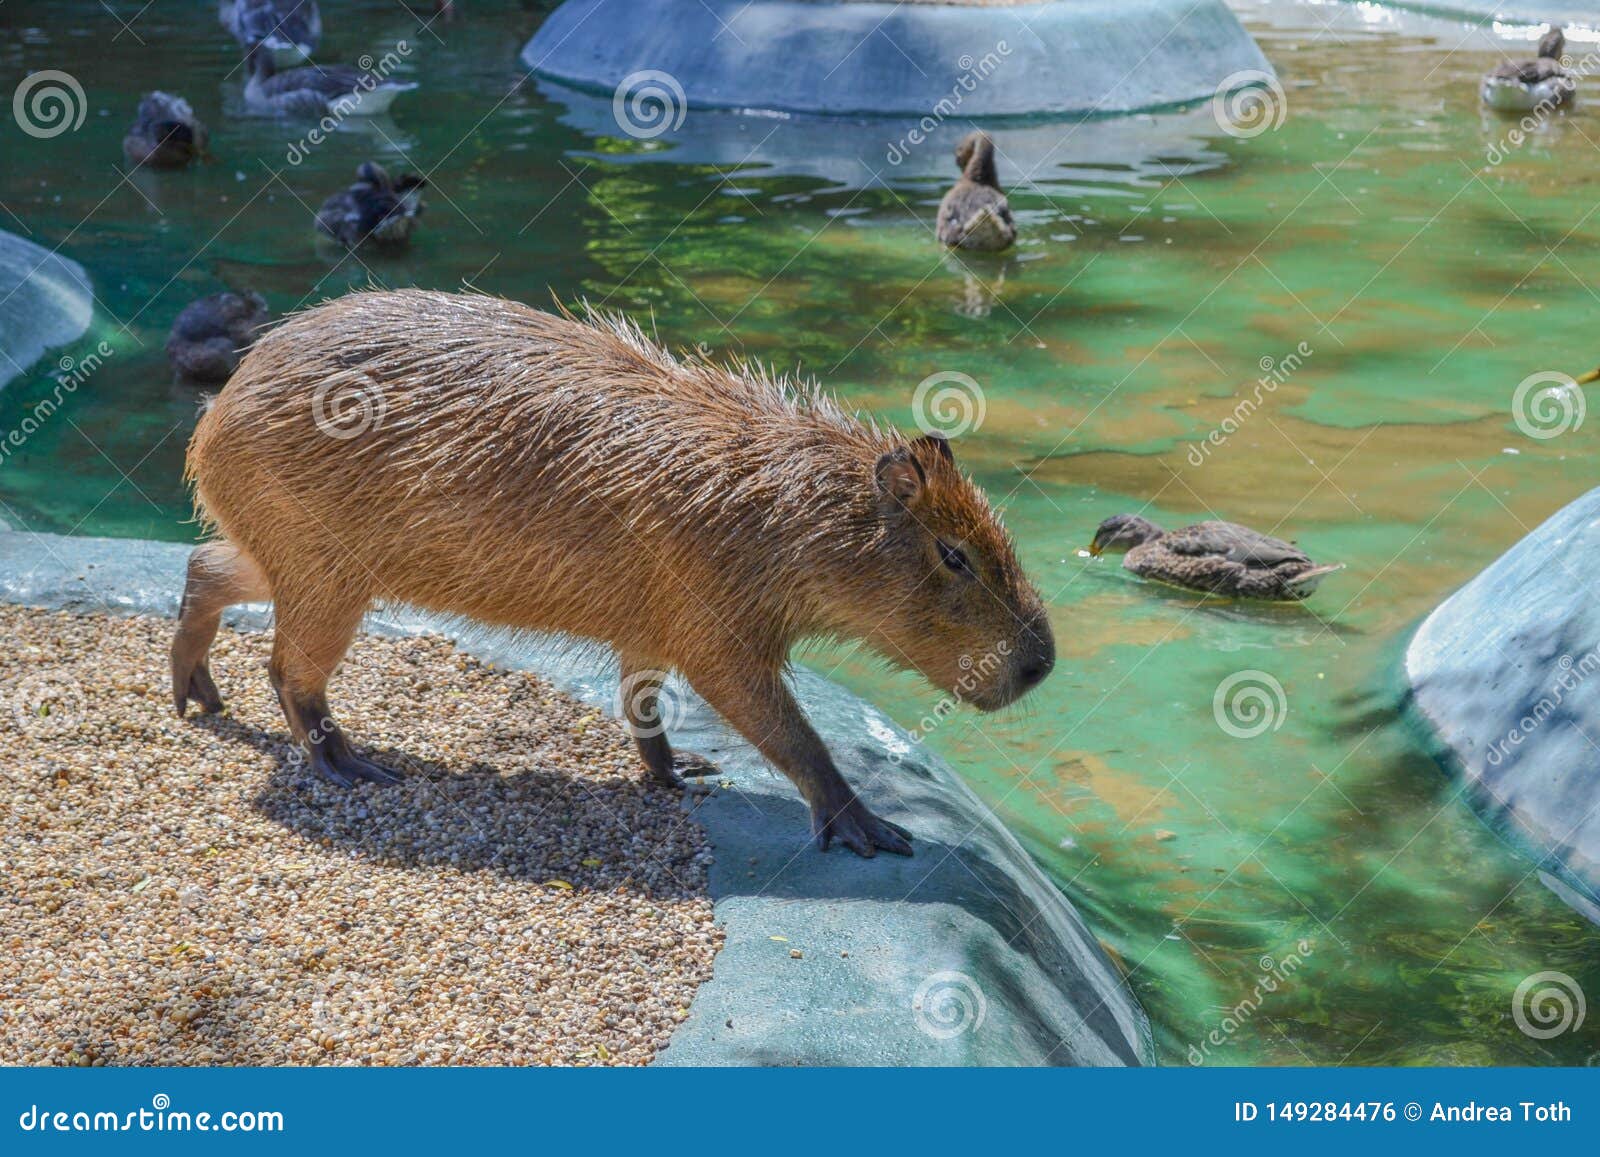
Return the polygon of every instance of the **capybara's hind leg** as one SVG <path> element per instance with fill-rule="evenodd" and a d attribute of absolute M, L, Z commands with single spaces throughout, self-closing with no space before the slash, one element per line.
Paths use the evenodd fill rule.
<path fill-rule="evenodd" d="M 621 676 L 621 711 L 628 733 L 634 738 L 645 767 L 645 781 L 659 786 L 682 789 L 688 787 L 687 778 L 717 775 L 719 770 L 707 758 L 691 752 L 674 752 L 666 733 L 667 725 L 661 714 L 659 702 L 664 673 L 646 662 L 623 656 Z"/>
<path fill-rule="evenodd" d="M 213 713 L 222 710 L 223 701 L 208 668 L 208 652 L 219 626 L 223 610 L 233 604 L 270 599 L 271 593 L 265 577 L 251 558 L 228 541 L 216 541 L 199 546 L 190 556 L 177 630 L 171 650 L 172 697 L 177 714 L 182 717 L 191 698 L 198 702 L 204 712 Z"/>
<path fill-rule="evenodd" d="M 347 787 L 363 780 L 384 784 L 399 782 L 399 773 L 355 754 L 331 713 L 326 696 L 327 683 L 346 652 L 369 601 L 365 594 L 353 598 L 323 590 L 311 598 L 280 596 L 277 600 L 277 620 L 269 672 L 293 738 L 302 746 L 316 772 L 332 782 Z"/>

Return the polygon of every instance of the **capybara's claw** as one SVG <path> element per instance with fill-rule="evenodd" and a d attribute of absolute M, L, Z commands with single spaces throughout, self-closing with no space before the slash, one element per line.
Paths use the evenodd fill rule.
<path fill-rule="evenodd" d="M 337 786 L 349 788 L 362 781 L 385 785 L 400 783 L 403 777 L 394 770 L 348 751 L 330 751 L 327 744 L 311 745 L 310 762 L 314 771 Z"/>
<path fill-rule="evenodd" d="M 660 771 L 647 765 L 646 782 L 659 786 L 699 794 L 706 794 L 713 790 L 714 785 L 694 781 L 720 776 L 721 770 L 708 758 L 693 752 L 673 752 L 670 770 Z"/>
<path fill-rule="evenodd" d="M 853 796 L 846 804 L 837 808 L 814 808 L 812 814 L 813 834 L 820 850 L 826 851 L 836 839 L 858 855 L 872 859 L 880 849 L 894 854 L 908 856 L 913 855 L 910 833 L 903 828 L 879 817 Z"/>

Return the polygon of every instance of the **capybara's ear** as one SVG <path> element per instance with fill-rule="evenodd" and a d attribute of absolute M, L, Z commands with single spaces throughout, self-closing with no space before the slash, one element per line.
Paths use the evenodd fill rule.
<path fill-rule="evenodd" d="M 954 465 L 953 449 L 950 442 L 942 433 L 932 432 L 914 441 L 912 445 L 915 450 L 930 452 L 949 464 Z"/>
<path fill-rule="evenodd" d="M 875 474 L 880 497 L 904 507 L 911 507 L 921 497 L 926 481 L 925 472 L 911 452 L 904 447 L 881 455 L 875 466 Z"/>

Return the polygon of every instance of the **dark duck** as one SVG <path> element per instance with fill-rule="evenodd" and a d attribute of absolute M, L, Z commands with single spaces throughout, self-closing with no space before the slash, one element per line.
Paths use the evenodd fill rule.
<path fill-rule="evenodd" d="M 407 244 L 424 207 L 420 191 L 426 184 L 425 178 L 415 174 L 405 174 L 395 180 L 377 163 L 365 162 L 357 169 L 357 181 L 346 189 L 328 198 L 320 208 L 316 219 L 317 229 L 350 250 L 369 242 L 393 249 Z"/>
<path fill-rule="evenodd" d="M 1123 568 L 1142 577 L 1184 588 L 1233 597 L 1295 602 L 1309 596 L 1326 575 L 1342 569 L 1344 564 L 1317 565 L 1295 545 L 1227 521 L 1207 521 L 1168 532 L 1139 515 L 1123 514 L 1106 519 L 1098 528 L 1088 552 L 1095 557 L 1105 552 L 1125 552 Z"/>
<path fill-rule="evenodd" d="M 218 384 L 226 381 L 237 367 L 242 353 L 254 343 L 260 330 L 270 319 L 266 303 L 260 294 L 224 292 L 199 299 L 186 307 L 175 320 L 166 344 L 168 358 L 178 375 L 189 382 Z"/>
<path fill-rule="evenodd" d="M 155 90 L 141 98 L 135 120 L 123 139 L 123 153 L 131 164 L 154 168 L 179 168 L 204 155 L 208 136 L 206 128 L 182 97 Z"/>
<path fill-rule="evenodd" d="M 940 242 L 950 248 L 996 252 L 1010 247 L 1016 239 L 1016 227 L 1005 195 L 999 188 L 992 139 L 983 131 L 974 131 L 962 139 L 954 154 L 963 174 L 945 195 L 938 210 L 937 235 Z"/>

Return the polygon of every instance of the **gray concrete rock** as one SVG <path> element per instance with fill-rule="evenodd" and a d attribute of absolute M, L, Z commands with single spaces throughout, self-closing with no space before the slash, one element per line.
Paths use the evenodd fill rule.
<path fill-rule="evenodd" d="M 820 677 L 803 671 L 795 677 L 799 698 L 869 806 L 914 831 L 917 855 L 862 860 L 841 849 L 819 855 L 807 839 L 808 813 L 791 786 L 684 687 L 669 685 L 664 710 L 675 745 L 710 756 L 724 772 L 724 785 L 696 809 L 717 854 L 709 882 L 727 943 L 660 1064 L 1132 1065 L 1152 1062 L 1147 1019 L 1070 903 L 952 771 L 868 705 Z M 0 599 L 39 606 L 117 613 L 176 614 L 188 548 L 179 544 L 0 532 Z M 537 671 L 582 698 L 610 707 L 616 692 L 616 672 L 586 654 L 527 638 L 469 633 L 460 644 L 489 661 Z M 400 634 L 426 629 L 459 635 L 459 627 L 401 611 L 371 616 L 368 629 Z M 238 608 L 230 618 L 239 625 L 265 626 L 266 607 Z"/>
<path fill-rule="evenodd" d="M 0 388 L 31 366 L 45 351 L 72 342 L 86 332 L 92 316 L 93 295 L 88 275 L 79 264 L 15 235 L 0 230 Z"/>
<path fill-rule="evenodd" d="M 1590 919 L 1600 901 L 1600 599 L 1593 566 L 1600 557 L 1600 492 L 1597 488 L 1559 511 L 1437 608 L 1415 633 L 1404 658 L 1414 705 L 1448 767 L 1465 778 L 1475 805 L 1492 825 L 1529 854 L 1543 871 L 1565 886 L 1555 891 Z"/>
<path fill-rule="evenodd" d="M 524 63 L 546 77 L 603 93 L 665 93 L 669 121 L 700 107 L 808 113 L 953 118 L 1124 112 L 1211 98 L 1223 80 L 1244 70 L 1270 74 L 1270 65 L 1222 0 L 1073 0 L 1015 5 L 843 3 L 820 0 L 569 0 L 550 15 L 523 51 Z M 633 135 L 657 136 L 659 123 L 644 106 L 619 106 L 619 121 L 635 118 Z"/>

